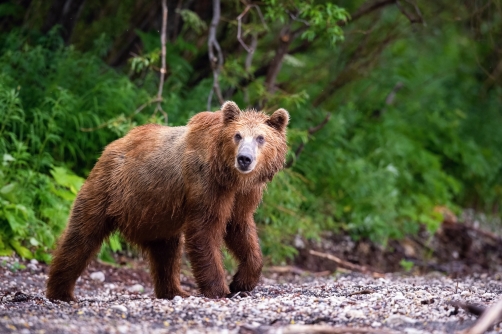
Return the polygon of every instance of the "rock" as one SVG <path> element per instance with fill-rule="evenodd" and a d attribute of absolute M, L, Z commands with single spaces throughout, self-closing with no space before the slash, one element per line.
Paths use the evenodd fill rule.
<path fill-rule="evenodd" d="M 144 291 L 144 287 L 140 284 L 136 284 L 132 286 L 128 289 L 129 292 L 136 293 L 143 293 Z"/>
<path fill-rule="evenodd" d="M 101 282 L 104 282 L 105 280 L 105 276 L 103 272 L 99 271 L 97 272 L 93 272 L 95 273 L 90 274 L 90 278 L 93 280 Z"/>
<path fill-rule="evenodd" d="M 405 299 L 404 295 L 400 292 L 396 292 L 392 299 L 393 300 L 403 300 Z"/>
<path fill-rule="evenodd" d="M 366 317 L 363 311 L 359 310 L 350 309 L 352 310 L 348 310 L 345 314 L 345 317 L 351 319 L 355 319 L 357 318 L 362 319 L 366 318 Z"/>
<path fill-rule="evenodd" d="M 129 327 L 125 325 L 120 325 L 122 326 L 117 326 L 117 331 L 120 333 L 128 333 L 129 331 Z"/>
<path fill-rule="evenodd" d="M 411 318 L 401 315 L 392 315 L 387 318 L 386 323 L 389 325 L 394 325 L 411 324 L 415 324 L 417 321 Z"/>
<path fill-rule="evenodd" d="M 182 301 L 182 297 L 180 296 L 176 296 L 173 298 L 173 302 L 174 302 L 178 303 Z"/>
<path fill-rule="evenodd" d="M 427 332 L 420 330 L 412 328 L 405 328 L 403 331 L 404 333 L 409 334 L 423 334 L 427 333 Z"/>
<path fill-rule="evenodd" d="M 110 307 L 111 310 L 117 311 L 121 313 L 126 314 L 128 313 L 128 309 L 124 306 L 123 305 L 115 304 Z"/>
<path fill-rule="evenodd" d="M 305 244 L 303 240 L 300 235 L 296 235 L 294 239 L 294 246 L 297 248 L 301 249 L 305 248 Z"/>

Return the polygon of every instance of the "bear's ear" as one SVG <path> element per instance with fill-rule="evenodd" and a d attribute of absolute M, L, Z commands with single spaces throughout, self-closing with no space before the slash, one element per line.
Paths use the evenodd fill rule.
<path fill-rule="evenodd" d="M 266 122 L 268 125 L 277 130 L 281 132 L 284 132 L 287 125 L 288 125 L 289 121 L 289 114 L 286 110 L 281 108 L 275 111 Z"/>
<path fill-rule="evenodd" d="M 241 111 L 240 110 L 236 103 L 232 101 L 228 101 L 223 104 L 221 110 L 223 113 L 223 119 L 225 124 L 227 124 L 237 119 Z"/>

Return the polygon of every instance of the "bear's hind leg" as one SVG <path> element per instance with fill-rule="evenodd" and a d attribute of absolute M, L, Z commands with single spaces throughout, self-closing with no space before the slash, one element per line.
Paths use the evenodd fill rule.
<path fill-rule="evenodd" d="M 183 241 L 181 234 L 166 240 L 158 240 L 144 244 L 142 248 L 145 250 L 149 258 L 151 275 L 154 285 L 155 294 L 157 298 L 172 299 L 176 296 L 186 297 L 190 296 L 181 288 L 180 281 L 180 266 Z"/>
<path fill-rule="evenodd" d="M 53 258 L 50 268 L 46 294 L 47 298 L 51 300 L 75 301 L 73 293 L 76 281 L 87 266 L 91 259 L 98 251 L 104 239 L 110 235 L 113 229 L 112 225 L 102 217 L 90 217 L 85 214 L 79 215 L 72 213 L 72 216 L 55 252 L 53 254 Z"/>

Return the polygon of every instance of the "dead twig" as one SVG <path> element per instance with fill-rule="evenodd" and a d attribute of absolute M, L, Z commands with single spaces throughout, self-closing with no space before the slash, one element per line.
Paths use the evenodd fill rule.
<path fill-rule="evenodd" d="M 341 259 L 331 254 L 324 253 L 312 250 L 308 251 L 312 255 L 327 259 L 332 261 L 336 263 L 340 266 L 347 269 L 363 273 L 370 273 L 375 277 L 384 277 L 384 275 L 373 270 L 370 270 L 368 267 L 364 266 L 357 265 Z"/>
<path fill-rule="evenodd" d="M 502 299 L 501 299 L 483 312 L 480 317 L 472 327 L 463 332 L 463 334 L 480 334 L 485 332 L 493 325 L 498 322 L 502 320 Z"/>
<path fill-rule="evenodd" d="M 211 104 L 212 100 L 213 92 L 215 92 L 220 104 L 223 104 L 224 102 L 223 98 L 219 84 L 219 76 L 221 69 L 223 65 L 223 56 L 221 48 L 217 40 L 216 36 L 217 28 L 221 15 L 220 0 L 213 0 L 213 16 L 210 27 L 209 31 L 208 40 L 208 49 L 209 59 L 213 73 L 213 86 L 208 97 L 207 106 L 207 110 L 211 110 Z M 216 49 L 217 56 L 214 54 Z"/>

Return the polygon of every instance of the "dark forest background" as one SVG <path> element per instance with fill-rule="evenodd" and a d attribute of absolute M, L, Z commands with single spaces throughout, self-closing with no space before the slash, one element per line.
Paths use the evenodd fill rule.
<path fill-rule="evenodd" d="M 434 232 L 443 220 L 444 211 L 458 215 L 468 208 L 492 229 L 500 229 L 502 182 L 502 1 L 393 0 L 335 1 L 264 0 L 260 2 L 220 0 L 179 0 L 166 2 L 167 17 L 164 22 L 162 1 L 143 0 L 12 0 L 0 2 L 0 256 L 14 252 L 23 257 L 49 262 L 51 248 L 64 227 L 74 197 L 105 145 L 135 126 L 150 122 L 182 126 L 193 114 L 205 110 L 217 110 L 224 100 L 235 100 L 241 108 L 252 107 L 271 111 L 283 106 L 291 113 L 287 167 L 270 185 L 257 215 L 263 251 L 271 262 L 280 262 L 295 254 L 294 237 L 318 238 L 325 230 L 386 245 L 388 241 L 417 233 L 422 228 Z M 114 235 L 100 253 L 103 260 L 126 246 Z M 161 38 L 165 30 L 165 68 Z"/>

